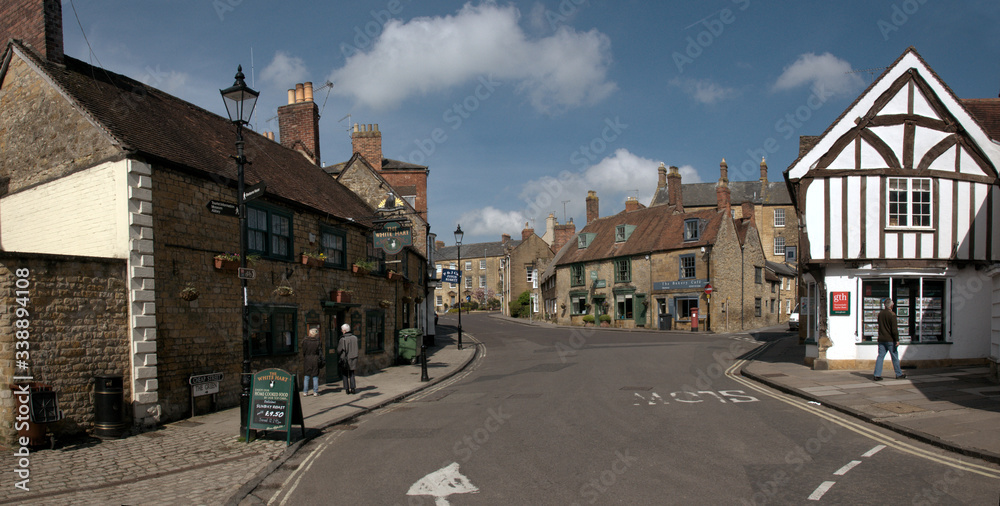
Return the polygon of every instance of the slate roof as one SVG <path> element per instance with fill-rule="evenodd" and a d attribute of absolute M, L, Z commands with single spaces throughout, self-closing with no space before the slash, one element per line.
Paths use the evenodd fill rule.
<path fill-rule="evenodd" d="M 512 240 L 505 243 L 500 241 L 492 242 L 474 243 L 462 245 L 462 257 L 466 259 L 504 256 L 505 252 L 505 244 L 512 249 L 518 246 L 522 242 L 519 240 Z M 456 245 L 439 248 L 435 251 L 434 258 L 435 262 L 440 261 L 453 260 L 457 260 L 457 247 Z"/>
<path fill-rule="evenodd" d="M 796 268 L 786 263 L 782 263 L 765 260 L 765 266 L 767 270 L 772 271 L 779 275 L 794 277 L 798 274 Z"/>
<path fill-rule="evenodd" d="M 429 172 L 427 166 L 419 165 L 393 159 L 383 158 L 382 161 L 382 170 L 423 170 Z M 350 162 L 350 160 L 347 161 L 329 165 L 323 167 L 323 170 L 332 175 L 338 175 Z"/>
<path fill-rule="evenodd" d="M 66 55 L 64 65 L 50 63 L 16 41 L 10 41 L 7 52 L 13 48 L 32 65 L 38 68 L 77 106 L 110 135 L 115 142 L 127 155 L 236 186 L 237 168 L 234 161 L 236 136 L 235 127 L 229 120 L 133 79 L 93 66 Z M 314 211 L 370 226 L 374 211 L 357 196 L 298 153 L 245 128 L 245 155 L 251 163 L 245 167 L 245 179 L 248 186 L 264 180 L 268 197 L 309 208 Z M 230 82 L 222 82 L 219 87 L 228 87 Z"/>
<path fill-rule="evenodd" d="M 759 203 L 775 205 L 788 205 L 792 204 L 785 182 L 768 182 L 766 193 L 762 201 L 760 194 L 761 184 L 759 180 L 753 181 L 729 181 L 731 200 L 731 205 L 738 206 L 745 202 Z M 682 206 L 687 207 L 712 207 L 717 206 L 716 182 L 708 183 L 682 183 Z M 658 188 L 651 202 L 651 207 L 669 204 L 667 187 Z"/>
<path fill-rule="evenodd" d="M 676 214 L 671 206 L 657 206 L 628 212 L 624 211 L 612 216 L 596 219 L 589 223 L 581 230 L 580 234 L 592 233 L 596 234 L 586 248 L 580 249 L 576 240 L 568 243 L 568 247 L 556 264 L 562 265 L 672 250 L 693 248 L 715 244 L 722 219 L 729 217 L 728 213 L 710 209 Z M 684 221 L 693 218 L 704 220 L 701 234 L 698 240 L 685 242 L 683 238 Z M 626 224 L 636 227 L 625 242 L 615 243 L 616 226 Z"/>

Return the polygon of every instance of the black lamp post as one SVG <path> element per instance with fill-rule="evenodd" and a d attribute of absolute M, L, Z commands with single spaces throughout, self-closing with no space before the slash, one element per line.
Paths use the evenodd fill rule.
<path fill-rule="evenodd" d="M 464 280 L 462 275 L 461 254 L 461 245 L 464 234 L 459 224 L 454 233 L 455 242 L 457 247 L 457 266 L 460 274 L 459 277 L 459 300 L 458 323 L 458 349 L 462 350 L 462 335 L 461 312 L 461 308 L 463 300 L 462 291 Z"/>
<path fill-rule="evenodd" d="M 259 93 L 246 86 L 241 66 L 238 66 L 234 85 L 221 91 L 230 121 L 236 126 L 236 135 L 238 191 L 237 198 L 240 235 L 241 294 L 242 304 L 242 336 L 243 356 L 241 382 L 240 411 L 240 435 L 245 434 L 249 409 L 251 378 L 250 360 L 251 356 L 249 336 L 249 313 L 247 287 L 247 280 L 242 274 L 247 266 L 247 226 L 246 217 L 244 167 L 247 162 L 244 153 L 244 143 L 242 133 L 243 126 L 249 124 Z"/>

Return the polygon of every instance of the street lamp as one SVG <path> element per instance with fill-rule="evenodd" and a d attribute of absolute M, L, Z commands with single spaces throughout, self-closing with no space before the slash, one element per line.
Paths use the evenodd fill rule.
<path fill-rule="evenodd" d="M 458 349 L 462 350 L 462 330 L 461 317 L 462 295 L 462 288 L 463 284 L 461 258 L 461 245 L 464 234 L 459 224 L 454 233 L 455 242 L 457 247 L 457 264 L 459 271 L 459 300 L 458 323 Z"/>
<path fill-rule="evenodd" d="M 230 120 L 236 127 L 237 171 L 237 196 L 240 237 L 240 269 L 242 309 L 242 338 L 243 354 L 240 403 L 240 435 L 246 434 L 247 420 L 249 411 L 251 378 L 250 360 L 251 356 L 249 334 L 249 313 L 247 287 L 247 280 L 243 274 L 247 266 L 247 226 L 246 217 L 244 168 L 246 161 L 242 132 L 243 126 L 249 124 L 259 93 L 246 85 L 240 64 L 236 73 L 234 85 L 229 88 L 220 91 Z"/>

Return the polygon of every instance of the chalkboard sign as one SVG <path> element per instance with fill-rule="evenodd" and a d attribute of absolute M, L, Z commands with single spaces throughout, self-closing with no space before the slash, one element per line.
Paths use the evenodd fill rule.
<path fill-rule="evenodd" d="M 279 369 L 268 369 L 254 374 L 251 391 L 250 409 L 248 414 L 247 433 L 247 441 L 250 441 L 249 430 L 280 430 L 286 432 L 286 444 L 290 444 L 290 432 L 292 424 L 299 424 L 304 438 L 304 422 L 300 400 L 296 388 L 297 383 L 295 375 Z"/>

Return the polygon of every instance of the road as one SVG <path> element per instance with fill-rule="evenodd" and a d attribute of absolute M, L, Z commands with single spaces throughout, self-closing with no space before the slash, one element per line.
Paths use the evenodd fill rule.
<path fill-rule="evenodd" d="M 1000 472 L 971 472 L 956 456 L 752 383 L 734 373 L 742 358 L 786 333 L 715 335 L 537 327 L 476 314 L 463 316 L 466 344 L 473 340 L 481 347 L 475 362 L 457 376 L 411 398 L 335 428 L 311 442 L 244 500 L 244 504 L 397 504 L 402 505 L 569 504 L 997 504 Z M 440 325 L 455 325 L 454 317 L 441 317 Z"/>

